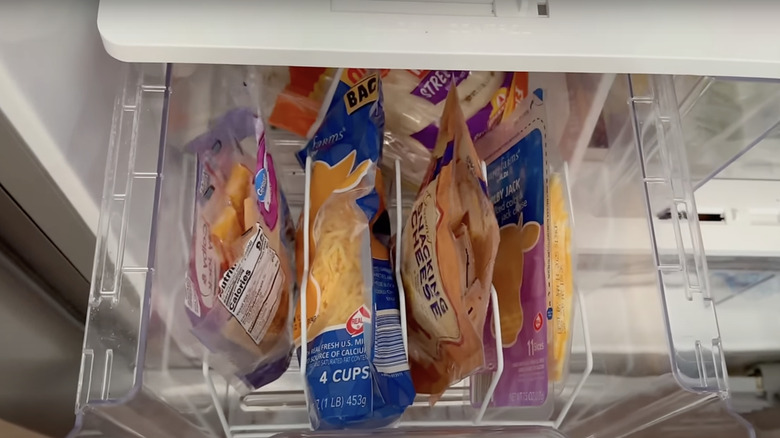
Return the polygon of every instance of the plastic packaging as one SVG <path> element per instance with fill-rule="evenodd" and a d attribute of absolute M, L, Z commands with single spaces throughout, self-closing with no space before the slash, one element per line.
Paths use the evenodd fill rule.
<path fill-rule="evenodd" d="M 476 145 L 477 151 L 487 164 L 488 189 L 499 226 L 501 239 L 493 279 L 498 298 L 502 333 L 496 334 L 489 323 L 485 327 L 485 343 L 491 363 L 495 355 L 495 337 L 500 335 L 503 347 L 504 370 L 492 399 L 491 406 L 541 406 L 548 400 L 548 325 L 553 316 L 552 306 L 548 306 L 548 292 L 546 272 L 546 240 L 547 232 L 545 223 L 546 175 L 546 110 L 542 102 L 542 90 L 537 89 L 528 99 L 524 100 L 510 118 L 482 138 Z M 472 392 L 472 400 L 477 404 L 482 404 L 480 384 Z M 489 382 L 491 375 L 480 376 L 483 384 Z M 490 362 L 488 368 L 495 368 Z"/>
<path fill-rule="evenodd" d="M 450 82 L 454 81 L 459 91 L 460 103 L 473 139 L 477 139 L 513 111 L 516 103 L 528 95 L 528 73 L 520 72 L 422 70 L 399 70 L 381 70 L 386 120 L 383 159 L 386 168 L 393 168 L 396 158 L 402 162 L 402 175 L 406 183 L 415 188 L 419 187 L 425 174 L 437 138 L 438 128 Z M 303 67 L 289 67 L 290 81 L 277 98 L 268 123 L 307 138 L 312 136 L 311 128 L 318 126 L 316 122 L 317 112 L 325 98 L 325 91 L 333 79 L 334 69 Z M 349 69 L 358 74 L 366 71 L 361 69 Z"/>
<path fill-rule="evenodd" d="M 272 159 L 266 152 L 264 132 L 261 120 L 249 109 L 237 109 L 226 114 L 211 131 L 195 139 L 189 146 L 198 156 L 196 211 L 190 267 L 185 283 L 185 304 L 194 334 L 211 353 L 213 366 L 227 373 L 234 373 L 242 383 L 239 389 L 260 387 L 278 378 L 288 367 L 293 347 L 292 330 L 293 304 L 295 300 L 290 238 L 292 225 L 285 200 L 277 183 Z"/>
<path fill-rule="evenodd" d="M 546 199 L 547 203 L 548 255 L 548 287 L 553 315 L 549 330 L 551 346 L 549 357 L 549 377 L 552 382 L 563 382 L 567 374 L 569 353 L 571 348 L 571 334 L 573 319 L 574 278 L 573 274 L 572 235 L 573 230 L 568 193 L 567 174 L 563 172 L 560 160 L 554 153 L 548 153 L 549 161 L 549 169 Z"/>
<path fill-rule="evenodd" d="M 277 97 L 272 111 L 269 117 L 269 123 L 274 126 L 294 133 L 302 137 L 306 137 L 315 121 L 329 86 L 335 74 L 335 69 L 314 67 L 289 67 L 290 80 L 288 84 Z"/>
<path fill-rule="evenodd" d="M 355 70 L 343 70 L 333 88 L 322 123 L 299 157 L 303 162 L 308 154 L 311 160 L 310 224 L 300 224 L 298 232 L 299 276 L 303 271 L 303 226 L 309 226 L 310 268 L 306 293 L 307 348 L 306 377 L 308 387 L 310 419 L 315 430 L 351 427 L 378 427 L 394 422 L 413 401 L 415 396 L 403 343 L 398 292 L 389 258 L 390 221 L 385 206 L 381 175 L 376 168 L 381 155 L 381 143 L 384 120 L 380 79 L 377 73 L 364 74 Z M 296 339 L 300 337 L 300 307 L 296 321 Z"/>
<path fill-rule="evenodd" d="M 473 139 L 479 138 L 513 111 L 515 104 L 527 95 L 528 83 L 528 73 L 482 71 L 405 70 L 390 70 L 383 79 L 383 89 L 386 101 L 385 106 L 387 120 L 385 158 L 388 163 L 394 163 L 396 158 L 402 161 L 402 175 L 407 182 L 417 188 L 422 183 L 439 131 L 439 124 L 450 83 L 455 82 L 458 92 L 460 106 L 465 116 L 466 123 Z"/>
<path fill-rule="evenodd" d="M 482 368 L 484 364 L 483 335 L 491 282 L 499 238 L 498 228 L 486 190 L 479 160 L 474 149 L 459 101 L 457 87 L 450 87 L 432 160 L 402 234 L 401 272 L 406 295 L 410 366 L 417 393 L 431 394 L 431 404 L 452 384 Z"/>

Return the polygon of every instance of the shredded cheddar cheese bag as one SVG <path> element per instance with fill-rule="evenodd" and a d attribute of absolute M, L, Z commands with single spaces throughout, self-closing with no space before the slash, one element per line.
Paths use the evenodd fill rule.
<path fill-rule="evenodd" d="M 310 223 L 300 222 L 297 235 L 298 275 L 303 278 L 303 228 L 309 227 L 309 271 L 305 281 L 306 321 L 306 365 L 310 418 L 314 429 L 365 428 L 384 426 L 396 421 L 415 397 L 402 336 L 398 291 L 390 261 L 388 248 L 390 224 L 384 201 L 384 192 L 377 164 L 380 159 L 384 122 L 382 103 L 381 80 L 378 74 L 348 68 L 337 73 L 321 124 L 299 156 L 303 165 L 307 156 L 311 158 L 311 184 L 309 204 Z M 296 311 L 295 338 L 300 345 L 302 336 L 301 306 Z"/>
<path fill-rule="evenodd" d="M 487 192 L 479 160 L 473 146 L 463 113 L 459 105 L 456 87 L 450 87 L 432 160 L 402 234 L 401 270 L 406 297 L 411 374 L 417 393 L 432 394 L 432 404 L 452 384 L 481 369 L 485 362 L 482 340 L 493 270 L 499 239 L 498 227 Z"/>
<path fill-rule="evenodd" d="M 185 302 L 193 333 L 210 352 L 210 362 L 217 369 L 236 376 L 235 386 L 241 391 L 260 387 L 278 378 L 288 368 L 293 348 L 292 324 L 295 298 L 291 245 L 292 223 L 284 197 L 277 183 L 273 161 L 267 151 L 262 120 L 247 108 L 230 112 L 217 122 L 211 131 L 193 140 L 189 147 L 198 155 L 198 167 L 195 220 L 190 268 L 185 284 Z"/>

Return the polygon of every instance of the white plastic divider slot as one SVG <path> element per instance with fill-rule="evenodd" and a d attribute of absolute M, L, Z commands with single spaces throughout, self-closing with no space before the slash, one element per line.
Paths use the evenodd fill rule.
<path fill-rule="evenodd" d="M 490 302 L 492 309 L 492 321 L 495 335 L 496 361 L 496 368 L 487 391 L 476 416 L 473 422 L 477 425 L 481 423 L 487 408 L 491 402 L 494 393 L 504 369 L 503 344 L 502 346 L 500 318 L 497 293 L 493 284 L 491 282 L 490 297 Z M 487 176 L 486 163 L 481 160 L 481 171 L 487 187 Z"/>
<path fill-rule="evenodd" d="M 405 292 L 403 288 L 403 283 L 400 269 L 401 249 L 401 239 L 396 237 L 394 269 L 397 285 L 399 292 L 399 301 L 403 341 L 407 362 L 409 357 L 406 309 L 406 305 Z M 400 237 L 403 227 L 403 214 L 401 174 L 400 160 L 396 159 L 394 163 L 395 174 L 396 216 L 396 234 Z"/>
<path fill-rule="evenodd" d="M 301 317 L 301 336 L 299 353 L 300 363 L 300 371 L 303 387 L 305 401 L 308 411 L 309 405 L 309 391 L 306 378 L 307 362 L 308 328 L 307 297 L 307 288 L 309 272 L 309 251 L 310 253 L 309 242 L 310 208 L 311 180 L 311 170 L 312 162 L 311 157 L 307 155 L 305 163 L 305 177 L 303 221 L 303 270 L 300 288 Z"/>

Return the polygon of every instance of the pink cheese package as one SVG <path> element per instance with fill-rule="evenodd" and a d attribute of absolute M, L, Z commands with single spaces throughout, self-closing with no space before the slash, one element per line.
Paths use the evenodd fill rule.
<path fill-rule="evenodd" d="M 213 125 L 211 130 L 193 140 L 187 147 L 198 156 L 196 207 L 189 271 L 185 281 L 185 305 L 193 333 L 208 351 L 210 363 L 217 370 L 236 377 L 233 382 L 239 390 L 258 388 L 278 378 L 288 367 L 293 349 L 292 328 L 295 294 L 295 279 L 293 273 L 293 227 L 285 198 L 278 184 L 272 158 L 266 148 L 264 128 L 261 119 L 248 109 L 237 109 L 230 111 Z"/>
<path fill-rule="evenodd" d="M 548 292 L 546 264 L 547 233 L 545 219 L 547 126 L 542 89 L 536 89 L 533 94 L 519 104 L 517 110 L 504 122 L 475 144 L 479 157 L 486 162 L 488 190 L 500 228 L 500 241 L 493 279 L 498 299 L 501 328 L 501 333 L 494 332 L 490 313 L 484 332 L 486 361 L 488 370 L 496 370 L 496 338 L 500 338 L 505 366 L 489 405 L 495 407 L 524 407 L 535 408 L 534 418 L 550 417 L 554 399 L 548 374 L 549 360 L 548 330 L 553 310 L 548 305 Z M 487 372 L 477 377 L 471 393 L 472 404 L 481 405 L 493 375 Z"/>

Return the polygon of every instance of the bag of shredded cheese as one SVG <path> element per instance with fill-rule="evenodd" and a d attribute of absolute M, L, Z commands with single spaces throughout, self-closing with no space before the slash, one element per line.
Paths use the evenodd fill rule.
<path fill-rule="evenodd" d="M 339 71 L 321 124 L 299 157 L 303 163 L 307 155 L 311 159 L 310 222 L 299 224 L 297 246 L 299 276 L 303 276 L 303 227 L 309 227 L 309 273 L 305 279 L 306 325 L 305 360 L 311 422 L 315 429 L 379 427 L 395 421 L 414 400 L 415 394 L 411 380 L 402 335 L 398 291 L 389 258 L 390 221 L 385 207 L 381 176 L 376 167 L 380 158 L 384 121 L 382 102 L 381 80 L 378 74 L 355 69 Z M 295 336 L 300 344 L 301 331 L 300 306 L 296 313 Z"/>
<path fill-rule="evenodd" d="M 401 272 L 406 295 L 410 366 L 415 388 L 418 393 L 432 394 L 431 404 L 452 384 L 481 369 L 485 362 L 482 340 L 493 269 L 499 241 L 498 227 L 487 193 L 486 183 L 459 102 L 457 88 L 450 86 L 432 160 L 402 234 Z"/>
<path fill-rule="evenodd" d="M 294 281 L 291 256 L 292 225 L 285 199 L 277 182 L 272 159 L 266 149 L 264 132 L 261 119 L 248 109 L 237 109 L 226 114 L 211 131 L 193 140 L 188 147 L 198 155 L 198 171 L 195 220 L 190 268 L 185 283 L 185 303 L 194 334 L 211 353 L 211 365 L 228 374 L 235 374 L 239 381 L 238 390 L 257 388 L 277 379 L 288 367 L 293 348 L 292 327 L 294 295 Z"/>

